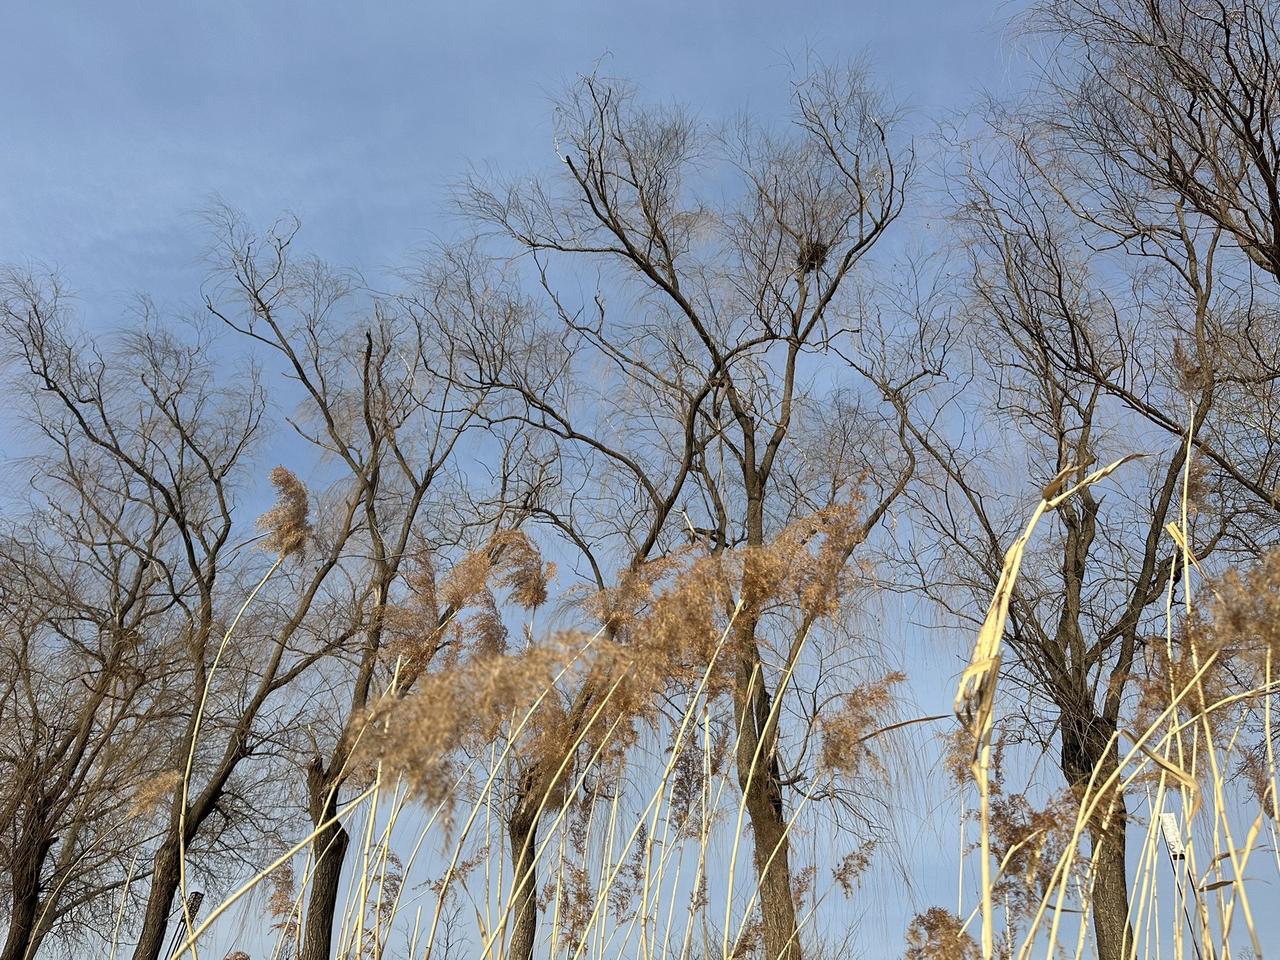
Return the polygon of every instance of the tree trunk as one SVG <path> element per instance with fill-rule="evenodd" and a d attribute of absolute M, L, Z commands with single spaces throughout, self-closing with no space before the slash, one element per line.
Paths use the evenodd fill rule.
<path fill-rule="evenodd" d="M 513 866 L 513 901 L 511 909 L 512 929 L 508 960 L 532 960 L 535 944 L 537 921 L 537 879 L 535 858 L 537 841 L 537 807 L 539 799 L 530 789 L 523 789 L 509 823 L 509 834 Z"/>
<path fill-rule="evenodd" d="M 766 960 L 801 960 L 802 954 L 799 938 L 790 867 L 789 840 L 775 745 L 774 725 L 769 723 L 770 698 L 759 670 L 754 641 L 754 625 L 746 624 L 742 641 L 747 650 L 740 656 L 735 695 L 735 711 L 739 734 L 736 756 L 739 785 L 743 792 L 753 835 L 753 858 L 758 885 L 764 947 Z"/>
<path fill-rule="evenodd" d="M 305 918 L 302 945 L 299 960 L 331 960 L 333 929 L 337 906 L 342 871 L 349 842 L 349 834 L 340 824 L 334 823 L 319 834 L 313 842 L 317 858 L 311 880 L 311 889 Z"/>
<path fill-rule="evenodd" d="M 1095 937 L 1099 960 L 1130 960 L 1132 937 L 1128 918 L 1129 900 L 1124 843 L 1126 835 L 1122 820 L 1116 819 L 1107 831 L 1097 828 L 1090 831 L 1095 871 L 1092 893 L 1092 906 Z M 1114 813 L 1118 817 L 1124 813 L 1121 808 Z"/>
<path fill-rule="evenodd" d="M 304 921 L 302 944 L 299 960 L 331 960 L 333 928 L 336 915 L 341 878 L 350 838 L 348 832 L 335 818 L 337 810 L 337 790 L 328 783 L 321 766 L 317 760 L 308 772 L 311 813 L 314 827 L 329 822 L 316 836 L 312 842 L 315 863 L 311 879 L 311 889 Z"/>
<path fill-rule="evenodd" d="M 164 947 L 174 898 L 180 883 L 180 876 L 177 843 L 171 839 L 161 846 L 154 859 L 154 868 L 142 926 L 132 960 L 159 960 Z"/>
<path fill-rule="evenodd" d="M 1117 791 L 1101 803 L 1089 826 L 1094 872 L 1091 907 L 1098 960 L 1129 960 L 1133 939 L 1128 917 L 1129 903 L 1125 844 L 1127 828 L 1127 809 L 1123 795 Z M 1094 780 L 1095 786 L 1103 783 L 1116 768 L 1114 749 L 1107 751 L 1111 730 L 1105 720 L 1096 716 L 1082 717 L 1063 714 L 1062 768 L 1068 782 L 1082 798 L 1096 767 L 1099 772 Z"/>
<path fill-rule="evenodd" d="M 43 866 L 55 838 L 39 835 L 48 831 L 29 832 L 15 851 L 11 870 L 12 890 L 11 894 L 10 923 L 0 960 L 28 960 L 34 953 L 34 936 L 40 909 L 41 877 Z"/>
<path fill-rule="evenodd" d="M 789 844 L 776 773 L 776 764 L 765 763 L 769 776 L 755 775 L 747 792 L 746 808 L 751 820 L 754 842 L 754 861 L 760 889 L 759 898 L 766 960 L 801 960 L 802 955 L 799 941 L 789 859 Z"/>

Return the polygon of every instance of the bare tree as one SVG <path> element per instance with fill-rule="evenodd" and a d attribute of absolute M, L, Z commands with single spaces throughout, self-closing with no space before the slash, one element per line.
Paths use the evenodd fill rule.
<path fill-rule="evenodd" d="M 108 492 L 147 517 L 162 534 L 132 544 L 146 573 L 136 575 L 169 614 L 162 631 L 172 638 L 172 657 L 147 664 L 148 676 L 171 673 L 164 703 L 171 735 L 167 751 L 156 753 L 178 777 L 161 794 L 163 812 L 140 875 L 150 879 L 134 954 L 141 960 L 155 960 L 163 949 L 188 858 L 198 857 L 212 876 L 228 860 L 244 859 L 242 829 L 271 831 L 272 820 L 242 816 L 256 809 L 242 774 L 246 761 L 270 762 L 279 738 L 275 705 L 283 691 L 331 652 L 332 637 L 312 637 L 302 623 L 330 573 L 337 567 L 356 528 L 354 505 L 334 524 L 318 562 L 293 584 L 293 598 L 273 608 L 280 617 L 259 623 L 259 644 L 231 645 L 231 624 L 252 638 L 254 617 L 236 617 L 268 564 L 234 538 L 241 522 L 235 492 L 245 479 L 246 456 L 261 427 L 266 398 L 252 367 L 222 386 L 218 382 L 211 339 L 200 331 L 188 342 L 166 329 L 148 309 L 136 331 L 124 333 L 112 353 L 72 332 L 59 287 L 22 276 L 6 292 L 6 329 L 40 429 L 68 450 L 85 451 L 98 476 L 118 478 Z M 287 470 L 275 477 L 292 510 L 306 512 L 306 494 Z M 299 551 L 303 538 L 295 531 L 287 543 L 272 535 L 268 541 L 284 557 Z M 113 503 L 88 485 L 98 512 L 110 517 Z"/>
<path fill-rule="evenodd" d="M 1048 95 L 1036 112 L 1080 161 L 1079 170 L 1104 187 L 1126 179 L 1143 180 L 1149 188 L 1179 199 L 1188 213 L 1218 226 L 1258 268 L 1280 278 L 1280 63 L 1280 7 L 1272 0 L 1043 0 L 1034 5 L 1026 22 L 1032 36 L 1046 36 L 1060 43 L 1045 72 Z M 1124 217 L 1129 203 L 1113 211 Z"/>
<path fill-rule="evenodd" d="M 223 270 L 218 288 L 206 301 L 209 311 L 243 336 L 276 354 L 301 395 L 301 414 L 291 421 L 296 432 L 322 457 L 340 465 L 335 487 L 342 522 L 324 540 L 343 546 L 342 579 L 350 601 L 335 619 L 332 606 L 323 610 L 337 653 L 324 672 L 327 698 L 335 708 L 311 719 L 314 742 L 305 773 L 306 801 L 316 836 L 300 958 L 328 960 L 349 835 L 337 818 L 343 786 L 353 777 L 352 752 L 375 702 L 382 696 L 403 696 L 454 636 L 446 628 L 460 612 L 457 603 L 441 605 L 410 652 L 387 622 L 398 585 L 410 574 L 431 576 L 430 562 L 441 563 L 453 548 L 483 547 L 492 532 L 520 522 L 501 497 L 486 505 L 478 481 L 461 476 L 458 459 L 473 452 L 464 441 L 480 425 L 487 392 L 469 368 L 482 360 L 469 351 L 466 333 L 493 304 L 477 286 L 469 250 L 446 251 L 418 272 L 405 296 L 360 301 L 357 282 L 316 262 L 290 257 L 297 224 L 286 220 L 262 238 L 249 232 L 233 213 L 218 213 Z M 496 540 L 489 548 L 496 563 L 503 548 Z M 300 605 L 295 616 L 302 621 L 310 611 Z M 469 498 L 474 511 L 456 509 Z"/>
<path fill-rule="evenodd" d="M 83 494 L 99 517 L 110 518 L 117 509 L 152 514 L 135 543 L 117 548 L 136 566 L 120 570 L 144 593 L 161 589 L 174 616 L 164 626 L 177 632 L 181 679 L 197 692 L 205 687 L 220 610 L 216 590 L 232 564 L 233 488 L 262 416 L 262 393 L 252 373 L 228 389 L 217 386 L 205 361 L 207 342 L 198 336 L 188 343 L 162 330 L 150 315 L 110 353 L 71 332 L 64 297 L 57 283 L 15 274 L 5 290 L 5 331 L 38 428 L 60 448 L 97 472 L 81 476 Z M 151 892 L 141 956 L 157 955 L 180 872 L 178 853 L 215 809 L 237 764 L 245 755 L 253 710 L 234 725 L 222 758 L 189 805 L 174 798 L 169 820 L 150 864 Z M 177 756 L 196 740 L 198 720 L 192 705 L 176 718 Z"/>
<path fill-rule="evenodd" d="M 167 612 L 144 554 L 165 534 L 151 518 L 131 509 L 127 499 L 105 496 L 110 485 L 92 472 L 81 473 L 76 462 L 67 460 L 59 482 L 43 487 L 50 497 L 25 523 L 16 523 L 3 539 L 3 689 L 0 710 L 5 719 L 3 769 L 4 859 L 8 865 L 9 929 L 1 956 L 18 960 L 33 956 L 50 933 L 72 940 L 99 935 L 110 926 L 103 908 L 129 878 L 124 868 L 134 844 L 145 839 L 130 807 L 138 790 L 163 770 L 154 762 L 167 728 L 163 697 L 164 673 L 149 667 L 172 656 L 156 627 Z"/>
<path fill-rule="evenodd" d="M 779 138 L 746 123 L 715 137 L 681 110 L 640 108 L 625 85 L 588 76 L 557 107 L 564 176 L 557 182 L 499 188 L 473 181 L 464 193 L 464 208 L 526 252 L 557 323 L 539 341 L 552 373 L 541 383 L 507 383 L 525 404 L 524 416 L 556 440 L 562 455 L 583 467 L 582 479 L 566 478 L 563 501 L 536 512 L 577 546 L 598 590 L 609 587 L 613 570 L 633 571 L 688 534 L 714 552 L 760 550 L 801 509 L 780 481 L 805 393 L 806 370 L 851 321 L 842 291 L 856 266 L 899 214 L 911 161 L 892 139 L 892 111 L 858 73 L 823 69 L 794 86 L 794 136 Z M 771 958 L 800 956 L 774 695 L 804 632 L 782 647 L 777 675 L 763 656 L 766 591 L 747 563 L 734 630 L 737 662 L 734 707 L 739 726 L 738 775 L 751 820 L 766 953 Z M 717 207 L 697 201 L 692 180 L 700 165 L 718 156 L 741 178 L 737 202 Z M 574 304 L 552 273 L 591 265 L 606 271 L 617 285 L 602 285 L 585 304 Z M 534 909 L 531 899 L 521 906 L 513 955 L 524 958 L 531 953 Z M 536 825 L 520 811 L 541 806 L 538 798 L 517 800 L 512 844 L 526 846 Z M 865 517 L 869 530 L 906 483 L 906 473 L 893 477 Z M 592 496 L 601 478 L 616 479 L 626 510 Z M 585 705 L 597 691 L 584 689 L 569 716 L 586 716 Z"/>
<path fill-rule="evenodd" d="M 1016 114 L 999 116 L 989 129 L 995 150 L 972 149 L 957 221 L 966 244 L 970 297 L 959 312 L 940 321 L 958 329 L 975 359 L 951 367 L 955 391 L 945 403 L 918 411 L 913 433 L 937 468 L 936 500 L 921 505 L 920 518 L 947 548 L 922 569 L 921 583 L 963 618 L 971 620 L 999 579 L 1005 549 L 1020 527 L 1029 494 L 1002 485 L 998 463 L 1009 463 L 1044 488 L 1080 481 L 1094 462 L 1145 453 L 1147 459 L 1127 466 L 1129 482 L 1103 497 L 1086 488 L 1057 508 L 1048 563 L 1029 565 L 1015 590 L 1006 637 L 1025 696 L 1024 725 L 1011 735 L 1058 747 L 1060 771 L 1073 791 L 1114 770 L 1132 684 L 1146 667 L 1145 643 L 1182 556 L 1164 531 L 1171 522 L 1185 527 L 1199 559 L 1240 557 L 1270 535 L 1258 515 L 1276 454 L 1256 433 L 1244 439 L 1238 427 L 1240 404 L 1270 409 L 1271 349 L 1250 346 L 1274 316 L 1247 274 L 1225 267 L 1221 253 L 1224 227 L 1188 216 L 1181 200 L 1124 177 L 1082 183 L 1065 173 L 1048 141 Z M 1107 960 L 1130 955 L 1124 836 L 1128 814 L 1124 795 L 1115 795 L 1089 824 L 1092 852 L 1092 910 L 1097 950 Z M 1005 430 L 999 441 L 983 442 L 983 428 Z M 1191 490 L 1191 513 L 1182 516 L 1185 489 Z"/>

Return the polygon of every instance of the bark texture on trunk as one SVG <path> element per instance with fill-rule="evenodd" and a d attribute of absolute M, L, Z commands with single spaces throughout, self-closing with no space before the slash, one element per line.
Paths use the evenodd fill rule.
<path fill-rule="evenodd" d="M 753 859 L 758 886 L 765 960 L 801 960 L 802 952 L 799 940 L 790 866 L 790 852 L 780 773 L 774 744 L 776 726 L 768 721 L 771 701 L 759 669 L 754 643 L 754 625 L 744 626 L 743 642 L 750 644 L 740 657 L 735 696 L 736 716 L 739 732 L 736 756 L 738 778 L 753 833 Z"/>
<path fill-rule="evenodd" d="M 32 829 L 14 851 L 14 862 L 11 868 L 12 889 L 9 916 L 10 922 L 0 960 L 28 960 L 34 953 L 36 928 L 40 911 L 41 877 L 43 866 L 54 841 L 45 830 Z"/>
<path fill-rule="evenodd" d="M 750 817 L 753 834 L 753 858 L 760 887 L 760 906 L 764 949 L 767 960 L 802 960 L 790 871 L 789 843 L 786 832 L 786 821 L 776 787 L 776 777 L 763 778 L 757 777 L 748 790 L 746 808 Z"/>
<path fill-rule="evenodd" d="M 1099 960 L 1130 960 L 1132 936 L 1128 918 L 1129 896 L 1124 845 L 1125 833 L 1124 827 L 1117 825 L 1113 830 L 1091 829 L 1090 833 L 1095 867 L 1092 902 L 1093 921 Z"/>
<path fill-rule="evenodd" d="M 331 960 L 332 940 L 342 874 L 350 839 L 348 831 L 335 818 L 337 810 L 337 791 L 328 781 L 321 764 L 317 760 L 308 771 L 308 785 L 313 826 L 329 823 L 316 836 L 312 842 L 314 861 L 309 898 L 303 924 L 302 944 L 298 960 Z"/>
<path fill-rule="evenodd" d="M 152 879 L 142 926 L 132 960 L 159 960 L 165 945 L 174 898 L 180 883 L 177 843 L 169 840 L 158 850 L 154 859 Z"/>
<path fill-rule="evenodd" d="M 311 880 L 311 888 L 304 923 L 300 960 L 331 960 L 333 929 L 338 900 L 342 871 L 349 842 L 349 833 L 339 824 L 334 824 L 321 832 L 314 841 L 317 859 Z"/>
<path fill-rule="evenodd" d="M 537 824 L 536 807 L 538 798 L 523 790 L 522 794 L 511 817 L 508 827 L 513 867 L 513 901 L 510 914 L 511 932 L 508 960 L 532 960 L 535 946 L 537 922 L 537 881 L 536 866 Z"/>
<path fill-rule="evenodd" d="M 1122 794 L 1116 793 L 1102 803 L 1088 827 L 1094 871 L 1091 908 L 1098 960 L 1129 960 L 1133 939 L 1128 917 L 1130 906 L 1125 845 L 1127 829 L 1127 808 Z M 1095 784 L 1102 784 L 1116 768 L 1115 751 L 1107 749 L 1112 731 L 1104 719 L 1093 716 L 1083 720 L 1064 717 L 1062 769 L 1069 784 L 1082 797 L 1092 777 Z"/>

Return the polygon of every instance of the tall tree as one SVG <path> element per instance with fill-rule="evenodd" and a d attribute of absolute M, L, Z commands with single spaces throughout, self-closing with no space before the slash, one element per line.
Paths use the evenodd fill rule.
<path fill-rule="evenodd" d="M 94 473 L 84 475 L 82 490 L 94 499 L 86 504 L 98 517 L 111 518 L 120 509 L 140 516 L 142 538 L 121 552 L 136 566 L 121 571 L 142 591 L 162 590 L 175 619 L 162 625 L 176 634 L 179 678 L 187 685 L 187 706 L 178 708 L 175 759 L 194 750 L 200 721 L 196 704 L 203 702 L 217 641 L 215 635 L 222 611 L 218 589 L 233 574 L 234 486 L 241 479 L 247 452 L 260 427 L 264 397 L 253 373 L 228 387 L 217 385 L 207 361 L 208 340 L 198 333 L 187 341 L 165 329 L 148 310 L 140 326 L 109 345 L 76 334 L 57 279 L 14 274 L 5 288 L 4 330 L 38 430 Z M 246 747 L 253 716 L 252 710 L 233 721 L 223 755 L 189 801 L 184 790 L 174 790 L 167 823 L 148 868 L 151 891 L 139 955 L 153 959 L 159 952 L 181 871 L 179 854 L 215 810 Z"/>
<path fill-rule="evenodd" d="M 901 212 L 911 155 L 894 141 L 892 111 L 859 72 L 820 69 L 794 86 L 792 136 L 776 136 L 747 122 L 717 135 L 680 110 L 641 108 L 626 85 L 593 77 L 584 78 L 557 106 L 563 177 L 502 187 L 473 181 L 463 196 L 466 212 L 498 230 L 528 257 L 557 324 L 538 342 L 558 373 L 582 372 L 551 391 L 528 384 L 508 384 L 526 404 L 525 416 L 588 469 L 582 477 L 617 477 L 629 506 L 620 527 L 616 511 L 577 492 L 542 515 L 580 549 L 598 589 L 610 586 L 611 570 L 634 571 L 689 531 L 711 551 L 760 551 L 798 512 L 781 481 L 805 398 L 807 373 L 852 320 L 844 291 L 856 267 Z M 762 653 L 767 588 L 747 562 L 734 628 L 738 776 L 753 830 L 765 953 L 773 960 L 800 956 L 775 695 L 785 668 L 775 676 Z M 700 201 L 694 174 L 712 156 L 738 179 L 732 201 L 718 204 Z M 575 303 L 562 276 L 593 266 L 617 282 L 599 285 L 586 304 Z M 891 478 L 865 519 L 873 527 L 905 482 L 905 473 Z M 594 691 L 584 688 L 569 715 L 581 717 Z M 519 930 L 533 930 L 532 902 L 523 905 Z M 522 933 L 513 955 L 528 958 L 533 938 Z M 521 833 L 537 827 L 524 816 Z"/>
<path fill-rule="evenodd" d="M 464 477 L 458 460 L 475 452 L 466 440 L 481 424 L 488 391 L 470 369 L 478 361 L 467 348 L 466 331 L 482 323 L 496 301 L 476 286 L 481 276 L 468 249 L 446 251 L 415 274 L 411 289 L 400 297 L 364 297 L 356 281 L 315 261 L 291 256 L 298 224 L 284 220 L 263 237 L 250 232 L 234 212 L 217 213 L 223 268 L 206 308 L 225 324 L 275 356 L 299 393 L 300 412 L 290 423 L 319 459 L 329 459 L 339 467 L 333 482 L 341 523 L 321 540 L 341 548 L 341 581 L 350 601 L 341 608 L 309 609 L 310 597 L 294 613 L 299 623 L 318 613 L 333 637 L 334 652 L 323 672 L 327 700 L 337 705 L 309 723 L 316 740 L 305 766 L 305 801 L 315 830 L 309 898 L 301 934 L 301 960 L 329 960 L 349 833 L 337 818 L 344 787 L 353 776 L 352 754 L 372 707 L 381 696 L 403 696 L 449 642 L 448 625 L 460 612 L 458 603 L 443 605 L 411 653 L 387 624 L 398 584 L 418 570 L 413 559 L 442 563 L 453 548 L 482 547 L 494 532 L 520 522 L 501 495 L 517 488 L 499 483 L 499 496 L 487 504 L 476 478 Z M 489 548 L 496 564 L 504 544 L 494 540 Z M 483 453 L 502 457 L 500 445 Z"/>
<path fill-rule="evenodd" d="M 132 847 L 145 839 L 130 808 L 136 793 L 165 770 L 156 761 L 170 727 L 164 692 L 169 676 L 152 665 L 168 663 L 174 655 L 163 625 L 172 620 L 147 558 L 165 534 L 153 515 L 132 509 L 127 492 L 113 491 L 109 479 L 69 458 L 53 469 L 55 483 L 38 473 L 34 484 L 44 492 L 26 519 L 14 518 L 0 542 L 0 607 L 3 611 L 3 674 L 0 712 L 5 719 L 0 806 L 6 828 L 3 837 L 9 928 L 0 956 L 13 960 L 32 957 L 51 933 L 72 942 L 92 939 L 112 926 L 105 905 L 127 883 Z"/>
<path fill-rule="evenodd" d="M 952 384 L 965 384 L 942 406 L 919 410 L 913 432 L 937 468 L 936 498 L 918 514 L 945 549 L 922 569 L 922 586 L 941 600 L 961 583 L 974 590 L 950 609 L 975 612 L 999 582 L 1005 551 L 1020 527 L 1029 496 L 1003 485 L 1002 476 L 1025 476 L 1045 490 L 1082 481 L 1094 464 L 1140 453 L 1147 458 L 1126 466 L 1129 482 L 1103 496 L 1086 487 L 1056 509 L 1046 563 L 1026 563 L 1012 598 L 1005 641 L 1016 656 L 1009 666 L 1025 694 L 1018 735 L 1057 749 L 1060 772 L 1078 797 L 1095 776 L 1115 772 L 1132 686 L 1150 658 L 1145 646 L 1183 554 L 1165 528 L 1183 524 L 1183 495 L 1190 477 L 1192 504 L 1185 531 L 1200 561 L 1240 558 L 1268 539 L 1267 500 L 1259 497 L 1275 464 L 1270 440 L 1242 436 L 1237 419 L 1240 403 L 1270 405 L 1273 348 L 1255 349 L 1257 330 L 1271 326 L 1273 313 L 1246 268 L 1223 254 L 1224 228 L 1189 216 L 1182 202 L 1122 176 L 1080 183 L 1064 167 L 1048 141 L 1017 112 L 996 115 L 985 149 L 972 147 L 956 218 L 968 263 L 969 297 L 938 322 L 952 326 L 973 360 L 952 358 Z M 1129 812 L 1119 792 L 1090 821 L 1093 926 L 1099 957 L 1119 960 L 1131 952 L 1125 840 Z M 984 443 L 982 433 L 998 424 L 1015 431 Z"/>
<path fill-rule="evenodd" d="M 243 849 L 236 828 L 270 833 L 277 821 L 247 814 L 263 808 L 248 797 L 272 778 L 247 779 L 245 767 L 271 762 L 282 721 L 276 707 L 287 688 L 334 650 L 335 638 L 304 631 L 304 621 L 328 576 L 338 567 L 357 528 L 358 501 L 327 517 L 325 544 L 314 565 L 289 580 L 266 616 L 243 616 L 245 600 L 258 594 L 286 559 L 301 552 L 307 538 L 307 494 L 295 477 L 281 468 L 272 475 L 283 502 L 272 519 L 289 521 L 290 531 L 270 530 L 265 541 L 279 556 L 274 565 L 247 545 L 237 494 L 247 480 L 248 455 L 262 428 L 266 397 L 253 367 L 221 383 L 211 334 L 196 323 L 186 339 L 147 306 L 140 324 L 93 340 L 76 333 L 62 292 L 55 279 L 16 275 L 6 290 L 5 323 L 20 388 L 28 392 L 34 424 L 68 462 L 80 464 L 81 503 L 90 517 L 119 524 L 121 511 L 137 538 L 117 549 L 137 567 L 120 569 L 124 584 L 140 591 L 147 604 L 125 604 L 125 615 L 154 606 L 166 613 L 149 624 L 155 638 L 130 636 L 118 641 L 139 658 L 157 641 L 168 654 L 139 664 L 148 684 L 164 677 L 165 749 L 153 751 L 170 775 L 159 794 L 161 811 L 137 875 L 149 879 L 135 946 L 137 960 L 156 960 L 170 934 L 176 895 L 193 863 L 214 876 Z M 99 553 L 115 541 L 91 545 Z"/>

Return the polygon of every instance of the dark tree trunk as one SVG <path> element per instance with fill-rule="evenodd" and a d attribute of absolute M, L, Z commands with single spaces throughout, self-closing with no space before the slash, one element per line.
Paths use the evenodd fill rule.
<path fill-rule="evenodd" d="M 11 896 L 10 923 L 0 960 L 28 960 L 33 955 L 36 944 L 34 940 L 40 909 L 41 877 L 45 861 L 54 841 L 45 828 L 32 827 L 14 852 L 14 862 L 11 867 L 12 892 Z"/>
<path fill-rule="evenodd" d="M 312 840 L 315 864 L 311 879 L 311 889 L 304 921 L 302 943 L 299 960 L 331 960 L 333 929 L 336 915 L 341 878 L 350 838 L 348 832 L 335 818 L 337 810 L 337 791 L 328 781 L 318 760 L 307 773 L 313 826 L 329 823 Z"/>
<path fill-rule="evenodd" d="M 1121 819 L 1116 819 L 1107 831 L 1097 828 L 1090 831 L 1095 869 L 1092 902 L 1093 920 L 1099 960 L 1129 960 L 1132 941 L 1132 935 L 1128 919 L 1129 899 L 1124 845 L 1126 832 Z M 1124 813 L 1122 809 L 1116 811 L 1116 817 Z"/>
<path fill-rule="evenodd" d="M 335 823 L 321 832 L 314 841 L 317 859 L 311 880 L 311 889 L 305 918 L 301 951 L 299 960 L 331 960 L 332 939 L 342 871 L 349 842 L 348 832 L 339 824 Z"/>
<path fill-rule="evenodd" d="M 180 884 L 179 857 L 176 841 L 169 840 L 159 849 L 155 857 L 152 878 L 142 926 L 132 960 L 159 960 L 164 947 L 175 894 Z"/>
<path fill-rule="evenodd" d="M 764 947 L 766 960 L 802 960 L 791 875 L 789 842 L 775 742 L 774 726 L 768 723 L 770 699 L 757 665 L 754 642 L 754 625 L 747 624 L 742 642 L 749 645 L 739 660 L 735 710 L 739 733 L 736 756 L 739 785 L 743 792 L 753 835 L 753 858 L 758 885 Z"/>
<path fill-rule="evenodd" d="M 766 598 L 760 595 L 758 571 L 749 553 L 743 572 L 742 607 L 736 619 L 735 719 L 738 731 L 736 758 L 737 773 L 753 835 L 753 860 L 757 880 L 765 960 L 802 960 L 790 866 L 790 849 L 777 754 L 777 718 L 770 718 L 772 704 L 757 643 L 761 605 Z M 748 548 L 758 550 L 764 547 L 764 477 L 752 470 L 744 478 L 747 488 L 746 532 Z"/>
<path fill-rule="evenodd" d="M 1088 825 L 1094 870 L 1091 907 L 1098 960 L 1129 960 L 1133 940 L 1128 918 L 1130 904 L 1128 887 L 1125 844 L 1127 828 L 1127 809 L 1123 795 L 1117 791 L 1107 795 Z M 1095 716 L 1063 716 L 1062 770 L 1069 784 L 1082 797 L 1092 777 L 1097 788 L 1117 769 L 1114 749 L 1107 751 L 1111 731 L 1104 720 Z"/>
<path fill-rule="evenodd" d="M 746 808 L 751 820 L 754 843 L 754 861 L 760 887 L 760 905 L 765 956 L 768 960 L 802 960 L 791 879 L 789 846 L 776 771 L 776 763 L 765 763 L 768 777 L 757 774 L 747 792 Z"/>
<path fill-rule="evenodd" d="M 508 960 L 532 960 L 535 944 L 537 921 L 537 879 L 535 862 L 537 839 L 537 808 L 540 798 L 525 784 L 509 823 L 509 834 L 513 866 L 513 902 L 511 908 L 512 929 Z"/>

